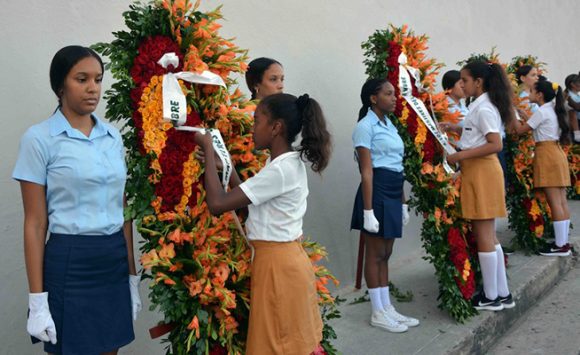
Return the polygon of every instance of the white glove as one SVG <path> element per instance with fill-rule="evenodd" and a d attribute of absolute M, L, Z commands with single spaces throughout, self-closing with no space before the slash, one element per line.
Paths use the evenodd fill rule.
<path fill-rule="evenodd" d="M 27 332 L 32 336 L 44 342 L 50 342 L 53 344 L 57 344 L 57 337 L 55 324 L 50 313 L 48 302 L 48 292 L 42 293 L 29 293 L 29 312 L 27 324 Z"/>
<path fill-rule="evenodd" d="M 139 283 L 142 278 L 138 275 L 129 275 L 129 281 L 131 298 L 132 310 L 132 314 L 133 320 L 137 320 L 137 314 L 141 311 L 142 307 L 139 291 Z"/>
<path fill-rule="evenodd" d="M 409 210 L 409 208 L 407 204 L 402 204 L 402 221 L 403 225 L 407 225 L 410 219 Z"/>
<path fill-rule="evenodd" d="M 364 221 L 363 226 L 366 231 L 373 233 L 377 233 L 379 230 L 379 223 L 374 214 L 374 212 L 371 208 L 371 210 L 364 210 L 363 213 Z"/>

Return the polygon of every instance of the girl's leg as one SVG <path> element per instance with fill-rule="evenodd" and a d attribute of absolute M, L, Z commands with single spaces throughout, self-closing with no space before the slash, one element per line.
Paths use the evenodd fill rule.
<path fill-rule="evenodd" d="M 548 203 L 552 212 L 555 240 L 556 247 L 562 247 L 567 244 L 568 236 L 568 221 L 570 217 L 565 194 L 565 189 L 561 187 L 548 187 L 544 189 Z"/>
<path fill-rule="evenodd" d="M 362 232 L 365 240 L 365 250 L 366 248 L 364 267 L 364 274 L 371 302 L 373 312 L 383 311 L 383 306 L 380 291 L 380 274 L 386 255 L 386 248 L 384 244 L 385 240 L 379 237 L 375 237 Z"/>
<path fill-rule="evenodd" d="M 479 309 L 486 309 L 487 304 L 494 301 L 498 298 L 497 282 L 498 264 L 498 254 L 495 245 L 495 224 L 494 219 L 487 219 L 485 220 L 472 220 L 472 225 L 478 248 L 478 256 L 481 268 L 484 288 L 484 292 L 486 300 L 480 301 L 480 304 L 476 304 L 476 308 L 483 306 Z M 504 308 L 499 305 L 499 309 Z"/>
<path fill-rule="evenodd" d="M 394 239 L 385 239 L 384 242 L 384 257 L 380 263 L 379 280 L 379 287 L 381 296 L 381 300 L 384 307 L 391 305 L 388 285 L 389 281 L 388 268 L 388 261 L 392 253 L 394 243 Z"/>

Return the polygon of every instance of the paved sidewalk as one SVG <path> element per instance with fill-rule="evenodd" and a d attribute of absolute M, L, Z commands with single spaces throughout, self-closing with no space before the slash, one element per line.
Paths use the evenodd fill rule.
<path fill-rule="evenodd" d="M 577 263 L 573 269 L 547 294 L 503 336 L 489 352 L 490 355 L 547 354 L 557 355 L 580 354 L 580 263 Z"/>
<path fill-rule="evenodd" d="M 338 336 L 336 343 L 338 349 L 344 354 L 458 354 L 485 353 L 494 342 L 529 309 L 534 309 L 536 303 L 573 267 L 577 257 L 560 257 L 526 256 L 520 251 L 509 257 L 508 274 L 510 289 L 516 300 L 517 306 L 513 309 L 496 312 L 482 312 L 464 324 L 458 324 L 445 313 L 437 308 L 437 283 L 432 266 L 421 258 L 424 254 L 422 249 L 404 257 L 405 261 L 392 268 L 391 281 L 402 291 L 411 290 L 415 296 L 411 303 L 395 303 L 396 308 L 402 313 L 420 319 L 421 325 L 401 334 L 394 334 L 369 326 L 370 303 L 348 304 L 364 294 L 365 286 L 360 290 L 354 290 L 352 286 L 343 288 L 338 292 L 347 300 L 341 307 L 342 317 L 333 323 Z M 570 201 L 573 222 L 580 224 L 580 201 Z M 498 228 L 498 235 L 503 242 L 509 241 L 511 236 L 504 221 Z M 579 251 L 580 234 L 578 226 L 572 233 L 571 240 Z M 549 332 L 557 335 L 556 329 Z M 572 329 L 579 329 L 568 323 Z"/>

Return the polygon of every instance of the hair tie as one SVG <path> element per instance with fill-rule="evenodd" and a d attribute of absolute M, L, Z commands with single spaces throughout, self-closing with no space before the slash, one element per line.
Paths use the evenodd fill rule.
<path fill-rule="evenodd" d="M 296 105 L 299 111 L 299 112 L 301 116 L 303 112 L 307 105 L 308 105 L 310 98 L 308 94 L 302 94 L 296 101 Z"/>
<path fill-rule="evenodd" d="M 552 87 L 555 93 L 556 92 L 557 92 L 559 87 L 559 86 L 560 85 L 555 82 L 552 83 Z"/>

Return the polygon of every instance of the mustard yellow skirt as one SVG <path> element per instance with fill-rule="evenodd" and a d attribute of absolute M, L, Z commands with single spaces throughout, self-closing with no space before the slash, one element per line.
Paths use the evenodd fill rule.
<path fill-rule="evenodd" d="M 308 257 L 301 244 L 296 241 L 287 243 L 263 241 L 251 241 L 256 251 L 252 266 L 251 292 L 249 326 L 246 353 L 250 355 L 268 355 L 283 354 L 308 355 L 314 351 L 322 339 L 322 322 L 319 309 L 314 270 Z"/>
<path fill-rule="evenodd" d="M 461 185 L 460 196 L 463 218 L 472 220 L 489 219 L 506 216 L 505 192 L 503 172 L 497 154 L 491 154 L 483 157 L 467 159 L 460 162 L 461 168 Z"/>
<path fill-rule="evenodd" d="M 536 143 L 535 153 L 533 163 L 533 180 L 535 188 L 548 187 L 561 187 L 570 186 L 571 184 L 568 160 L 559 143 L 555 141 L 545 141 Z"/>

